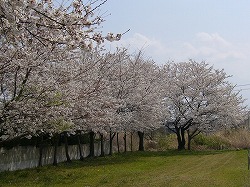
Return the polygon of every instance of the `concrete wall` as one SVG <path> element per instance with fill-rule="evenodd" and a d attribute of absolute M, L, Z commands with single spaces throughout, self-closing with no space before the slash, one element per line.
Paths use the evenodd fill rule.
<path fill-rule="evenodd" d="M 3 171 L 12 171 L 20 169 L 31 168 L 36 167 L 38 166 L 39 158 L 39 149 L 38 147 L 28 146 L 19 146 L 8 150 L 4 148 L 0 148 L 0 172 Z M 42 165 L 46 165 L 54 163 L 53 162 L 53 147 L 49 146 L 44 148 L 43 153 Z M 77 145 L 69 145 L 69 154 L 72 160 L 76 160 L 80 158 L 79 150 Z M 65 151 L 65 147 L 63 145 L 58 147 L 58 151 L 57 156 L 58 163 L 66 161 Z M 85 144 L 83 146 L 82 144 L 82 149 L 84 157 L 88 156 L 89 152 L 89 145 Z M 95 146 L 95 156 L 99 156 L 101 153 L 101 149 L 100 151 L 101 146 L 100 143 L 96 143 Z M 109 154 L 109 142 L 104 142 L 104 148 L 105 154 Z"/>

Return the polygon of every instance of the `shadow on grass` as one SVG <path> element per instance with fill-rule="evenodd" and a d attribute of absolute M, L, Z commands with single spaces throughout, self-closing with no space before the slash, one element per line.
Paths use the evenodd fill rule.
<path fill-rule="evenodd" d="M 169 150 L 167 151 L 147 151 L 141 152 L 143 151 L 130 152 L 122 153 L 118 154 L 118 153 L 111 155 L 113 156 L 98 157 L 90 158 L 86 158 L 82 161 L 78 160 L 73 160 L 72 162 L 68 163 L 67 162 L 59 163 L 58 166 L 48 165 L 40 167 L 28 169 L 14 171 L 10 171 L 0 172 L 0 181 L 6 176 L 10 174 L 11 175 L 19 176 L 22 177 L 22 175 L 26 175 L 27 172 L 43 173 L 44 172 L 51 169 L 55 171 L 59 171 L 63 169 L 81 168 L 95 166 L 116 165 L 116 164 L 129 163 L 138 161 L 140 158 L 151 157 L 168 157 L 181 156 L 188 155 L 186 156 L 199 155 L 210 155 L 221 154 L 227 152 L 228 152 L 228 150 L 218 151 L 192 151 L 184 150 L 180 151 L 176 150 Z"/>
<path fill-rule="evenodd" d="M 162 156 L 166 157 L 167 156 L 171 156 L 188 155 L 209 155 L 220 154 L 231 151 L 229 150 L 214 150 L 200 151 L 184 150 L 170 150 L 166 151 L 153 151 L 139 152 L 135 152 L 134 155 L 142 157 L 151 157 L 158 156 L 156 157 Z"/>
<path fill-rule="evenodd" d="M 110 156 L 91 158 L 86 158 L 82 161 L 75 160 L 70 163 L 65 162 L 58 164 L 58 166 L 49 165 L 30 169 L 24 169 L 24 170 L 0 172 L 0 185 L 7 186 L 22 186 L 18 184 L 24 184 L 24 181 L 30 181 L 23 186 L 33 186 L 38 182 L 41 186 L 47 186 L 53 184 L 59 184 L 63 181 L 64 184 L 69 184 L 73 183 L 81 178 L 88 178 L 89 173 L 83 171 L 88 171 L 95 172 L 101 168 L 105 168 L 105 166 L 111 166 L 110 169 L 117 168 L 117 165 L 121 165 L 129 163 L 145 162 L 149 159 L 143 159 L 146 158 L 161 157 L 163 158 L 178 157 L 177 160 L 182 158 L 186 156 L 197 156 L 208 155 L 223 154 L 229 151 L 191 151 L 183 150 L 185 151 L 171 150 L 166 151 L 158 152 L 149 151 L 141 152 L 140 151 L 134 152 L 129 152 L 117 154 Z M 97 166 L 98 169 L 94 168 Z"/>
<path fill-rule="evenodd" d="M 56 167 L 60 168 L 62 167 L 66 169 L 67 168 L 79 168 L 93 166 L 97 166 L 114 165 L 118 164 L 134 162 L 138 161 L 138 159 L 148 157 L 166 157 L 183 156 L 187 155 L 188 156 L 201 155 L 199 156 L 206 155 L 210 155 L 221 154 L 226 152 L 230 152 L 227 150 L 219 151 L 195 151 L 181 150 L 183 151 L 175 150 L 170 150 L 166 151 L 156 152 L 152 151 L 142 151 L 130 152 L 122 153 L 118 154 L 118 153 L 111 155 L 113 156 L 98 157 L 90 158 L 86 158 L 82 161 L 76 160 L 70 163 L 65 162 L 61 163 L 57 166 L 54 166 L 50 165 L 34 169 L 39 172 L 39 170 L 43 170 L 43 168 L 56 168 Z"/>

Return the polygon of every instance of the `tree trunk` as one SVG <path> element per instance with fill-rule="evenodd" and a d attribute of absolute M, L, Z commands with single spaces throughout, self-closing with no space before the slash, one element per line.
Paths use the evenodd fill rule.
<path fill-rule="evenodd" d="M 53 161 L 53 165 L 57 166 L 56 165 L 58 164 L 57 159 L 57 151 L 59 140 L 59 134 L 55 134 L 54 137 L 54 152 Z"/>
<path fill-rule="evenodd" d="M 124 138 L 123 136 L 124 142 L 124 152 L 127 152 L 127 139 L 126 130 L 124 133 Z"/>
<path fill-rule="evenodd" d="M 68 136 L 67 132 L 64 132 L 63 135 L 64 135 L 64 139 L 65 151 L 67 162 L 71 162 L 70 155 L 69 157 L 68 143 Z"/>
<path fill-rule="evenodd" d="M 41 138 L 39 146 L 39 161 L 38 165 L 39 167 L 42 166 L 42 161 L 43 149 L 43 145 L 44 147 L 43 142 L 43 135 L 41 135 Z"/>
<path fill-rule="evenodd" d="M 109 155 L 112 155 L 113 151 L 112 150 L 112 131 L 110 129 L 110 135 L 109 142 L 110 144 Z"/>
<path fill-rule="evenodd" d="M 177 139 L 178 145 L 178 150 L 182 149 L 181 148 L 181 137 L 179 128 L 177 132 L 176 130 Z"/>
<path fill-rule="evenodd" d="M 184 129 L 183 129 L 180 127 L 175 127 L 176 132 L 175 132 L 177 136 L 178 146 L 178 150 L 184 150 L 185 148 L 185 133 Z"/>
<path fill-rule="evenodd" d="M 201 131 L 197 130 L 199 129 L 195 129 L 192 133 L 188 128 L 187 132 L 188 136 L 188 150 L 191 150 L 191 140 L 196 136 L 199 134 L 200 134 Z"/>
<path fill-rule="evenodd" d="M 191 150 L 191 138 L 192 137 L 188 136 L 188 148 L 186 149 Z"/>
<path fill-rule="evenodd" d="M 144 132 L 138 131 L 139 141 L 139 151 L 144 151 Z"/>
<path fill-rule="evenodd" d="M 104 142 L 103 144 L 104 140 L 103 134 L 100 134 L 101 142 L 101 155 L 99 156 L 104 157 L 105 156 L 104 149 Z"/>
<path fill-rule="evenodd" d="M 78 132 L 77 136 L 78 144 L 79 152 L 80 156 L 80 160 L 83 161 L 84 160 L 84 156 L 83 155 L 81 142 L 80 138 L 81 136 L 81 132 Z"/>
<path fill-rule="evenodd" d="M 182 127 L 181 129 L 181 133 L 182 143 L 181 145 L 183 146 L 181 146 L 184 150 L 185 148 L 186 143 L 185 136 L 185 131 Z"/>
<path fill-rule="evenodd" d="M 112 133 L 111 129 L 110 131 L 110 142 L 109 140 L 110 146 L 109 155 L 112 155 L 113 153 L 113 139 L 115 135 L 115 133 Z"/>
<path fill-rule="evenodd" d="M 117 147 L 118 153 L 120 153 L 119 140 L 119 133 L 118 132 L 116 133 L 117 137 Z"/>
<path fill-rule="evenodd" d="M 95 156 L 94 153 L 94 138 L 95 134 L 92 130 L 90 133 L 89 131 L 90 142 L 89 146 L 90 152 L 88 157 L 94 157 Z"/>
<path fill-rule="evenodd" d="M 131 152 L 133 152 L 133 132 L 131 132 L 131 141 L 130 139 L 131 143 L 130 141 L 131 146 L 130 144 L 131 148 Z"/>

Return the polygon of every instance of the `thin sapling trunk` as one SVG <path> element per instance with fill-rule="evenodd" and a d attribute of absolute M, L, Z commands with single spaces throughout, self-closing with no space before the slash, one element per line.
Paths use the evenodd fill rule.
<path fill-rule="evenodd" d="M 118 153 L 120 153 L 119 140 L 119 133 L 118 132 L 116 133 L 117 137 L 117 147 Z"/>
<path fill-rule="evenodd" d="M 101 155 L 99 156 L 104 157 L 105 156 L 104 149 L 104 135 L 102 134 L 100 134 L 100 137 L 101 141 L 100 139 L 101 143 Z"/>
<path fill-rule="evenodd" d="M 88 157 L 94 157 L 95 156 L 94 151 L 94 144 L 95 134 L 92 130 L 91 132 L 89 132 L 90 143 L 89 146 L 90 152 Z"/>
<path fill-rule="evenodd" d="M 38 165 L 39 167 L 42 166 L 42 161 L 43 151 L 44 145 L 43 140 L 44 142 L 43 137 L 43 135 L 41 135 L 41 137 L 39 147 L 39 161 Z"/>
<path fill-rule="evenodd" d="M 138 131 L 139 141 L 139 151 L 144 151 L 144 132 Z"/>
<path fill-rule="evenodd" d="M 77 137 L 78 143 L 78 147 L 80 156 L 80 160 L 83 161 L 84 160 L 84 156 L 83 155 L 81 141 L 80 136 L 81 138 L 81 132 L 78 132 Z"/>
<path fill-rule="evenodd" d="M 53 165 L 57 166 L 56 165 L 58 164 L 57 159 L 57 152 L 59 140 L 60 135 L 59 134 L 55 134 L 54 137 L 54 150 L 53 161 Z"/>
<path fill-rule="evenodd" d="M 133 132 L 131 132 L 130 136 L 131 136 L 130 140 L 130 144 L 131 152 L 133 152 Z"/>
<path fill-rule="evenodd" d="M 123 136 L 124 142 L 124 152 L 127 152 L 127 135 L 125 130 L 124 134 L 124 138 Z"/>
<path fill-rule="evenodd" d="M 112 155 L 113 153 L 113 138 L 114 138 L 116 134 L 114 131 L 113 133 L 111 129 L 110 132 L 110 136 L 109 140 L 110 146 L 109 155 Z"/>
<path fill-rule="evenodd" d="M 63 134 L 64 137 L 65 151 L 67 162 L 71 162 L 70 155 L 69 157 L 68 143 L 68 134 L 69 133 L 65 132 Z"/>

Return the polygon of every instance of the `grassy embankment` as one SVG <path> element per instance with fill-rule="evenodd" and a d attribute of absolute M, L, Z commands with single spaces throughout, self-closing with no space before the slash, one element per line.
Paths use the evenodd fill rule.
<path fill-rule="evenodd" d="M 6 172 L 0 173 L 0 186 L 87 186 L 145 186 L 202 186 L 250 186 L 250 171 L 247 170 L 247 150 L 239 151 L 205 151 L 191 152 L 187 151 L 145 152 L 138 152 L 115 155 L 111 157 L 88 159 L 84 161 L 75 161 L 71 164 L 63 163 L 56 167 L 52 166 L 47 166 L 38 168 L 12 172 Z"/>

